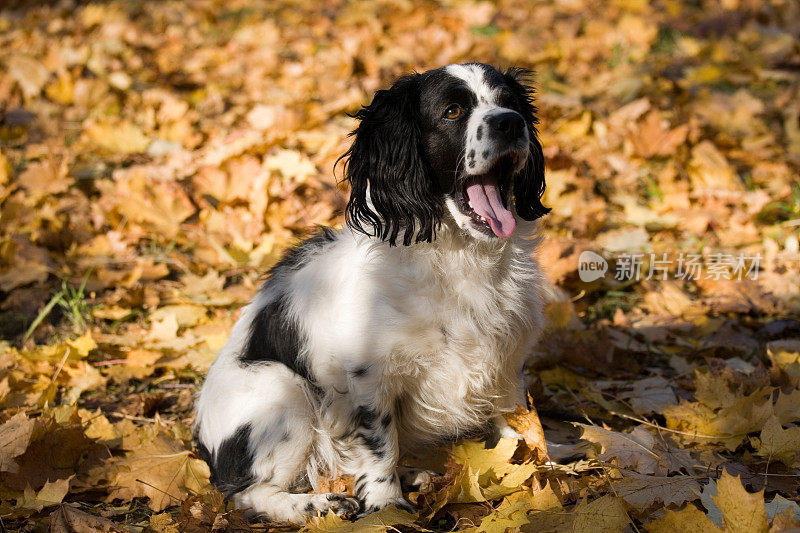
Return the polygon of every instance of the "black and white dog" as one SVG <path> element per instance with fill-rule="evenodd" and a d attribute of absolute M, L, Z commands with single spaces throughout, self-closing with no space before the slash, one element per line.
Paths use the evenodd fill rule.
<path fill-rule="evenodd" d="M 235 324 L 232 335 L 211 368 L 197 402 L 196 431 L 200 451 L 211 468 L 213 483 L 239 506 L 276 520 L 303 523 L 306 517 L 330 511 L 346 515 L 370 512 L 391 504 L 408 507 L 401 488 L 426 481 L 427 472 L 398 468 L 398 459 L 405 451 L 479 432 L 492 425 L 502 435 L 516 435 L 501 415 L 525 402 L 521 374 L 523 364 L 542 327 L 543 275 L 531 255 L 536 245 L 534 220 L 550 211 L 539 201 L 544 190 L 544 162 L 531 90 L 524 82 L 524 72 L 513 68 L 504 73 L 484 64 L 463 64 L 402 77 L 354 116 L 359 120 L 344 168 L 351 188 L 346 227 L 336 231 L 325 229 L 287 252 Z M 322 476 L 338 473 L 355 475 L 355 495 L 305 493 Z"/>

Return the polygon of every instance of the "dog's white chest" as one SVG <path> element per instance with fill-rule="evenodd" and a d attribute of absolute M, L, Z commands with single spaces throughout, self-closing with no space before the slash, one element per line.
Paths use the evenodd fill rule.
<path fill-rule="evenodd" d="M 406 340 L 395 348 L 387 372 L 399 401 L 401 435 L 406 445 L 462 436 L 484 426 L 493 413 L 514 406 L 501 404 L 518 396 L 519 374 L 534 332 L 540 321 L 535 303 L 539 298 L 534 285 L 526 282 L 529 273 L 504 272 L 495 279 L 483 271 L 469 276 L 456 273 L 447 281 L 432 275 L 427 285 L 424 279 L 416 279 L 415 290 L 409 290 L 406 300 L 410 306 L 415 306 L 416 312 L 405 314 L 402 338 Z"/>

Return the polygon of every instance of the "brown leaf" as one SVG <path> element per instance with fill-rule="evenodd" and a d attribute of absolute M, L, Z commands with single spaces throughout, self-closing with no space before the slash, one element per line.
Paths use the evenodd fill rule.
<path fill-rule="evenodd" d="M 533 407 L 529 410 L 521 406 L 517 406 L 516 411 L 505 415 L 507 422 L 519 433 L 523 436 L 526 444 L 532 452 L 536 452 L 539 459 L 543 460 L 547 455 L 546 441 L 542 425 L 533 403 L 532 397 L 528 393 L 528 402 Z"/>
<path fill-rule="evenodd" d="M 7 472 L 18 472 L 18 464 L 13 460 L 24 453 L 28 447 L 36 425 L 35 421 L 27 417 L 24 413 L 20 412 L 15 415 L 0 426 L 0 471 Z"/>
<path fill-rule="evenodd" d="M 653 109 L 646 116 L 638 131 L 630 137 L 636 152 L 641 156 L 647 158 L 654 156 L 664 156 L 671 155 L 677 147 L 685 142 L 688 131 L 688 125 L 683 125 L 671 130 L 663 126 L 661 116 L 659 110 Z"/>
<path fill-rule="evenodd" d="M 88 514 L 70 505 L 60 505 L 60 507 L 51 513 L 49 523 L 51 533 L 117 533 L 125 531 L 110 520 Z"/>
<path fill-rule="evenodd" d="M 155 511 L 160 511 L 183 500 L 188 495 L 206 490 L 209 485 L 209 472 L 206 463 L 197 458 L 179 442 L 172 439 L 162 432 L 158 432 L 154 437 L 147 438 L 138 446 L 130 450 L 124 457 L 111 459 L 110 466 L 115 473 L 111 480 L 112 489 L 107 499 L 119 498 L 125 501 L 138 497 L 149 497 L 149 507 Z"/>

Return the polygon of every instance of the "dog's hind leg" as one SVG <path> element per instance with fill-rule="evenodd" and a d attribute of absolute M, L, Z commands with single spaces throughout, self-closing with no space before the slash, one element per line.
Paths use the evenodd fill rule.
<path fill-rule="evenodd" d="M 326 438 L 314 429 L 316 417 L 312 394 L 306 382 L 283 365 L 275 363 L 253 365 L 244 367 L 234 362 L 221 372 L 210 373 L 198 404 L 198 437 L 201 452 L 211 469 L 211 481 L 224 493 L 232 499 L 238 508 L 247 509 L 250 514 L 263 515 L 273 521 L 286 521 L 302 525 L 307 517 L 330 511 L 340 514 L 354 514 L 358 509 L 358 501 L 341 494 L 294 494 L 309 487 L 309 470 L 313 474 L 319 439 Z"/>

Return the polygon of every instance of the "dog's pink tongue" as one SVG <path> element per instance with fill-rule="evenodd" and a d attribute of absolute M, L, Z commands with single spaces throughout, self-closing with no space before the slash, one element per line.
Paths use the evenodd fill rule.
<path fill-rule="evenodd" d="M 477 181 L 469 185 L 466 191 L 472 206 L 475 212 L 487 219 L 494 234 L 501 238 L 507 238 L 513 233 L 516 223 L 512 213 L 503 206 L 499 189 L 496 182 L 489 178 L 485 178 L 484 183 Z"/>

